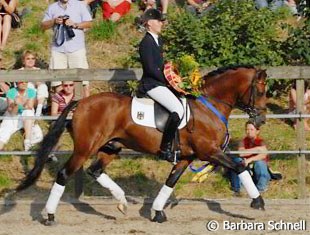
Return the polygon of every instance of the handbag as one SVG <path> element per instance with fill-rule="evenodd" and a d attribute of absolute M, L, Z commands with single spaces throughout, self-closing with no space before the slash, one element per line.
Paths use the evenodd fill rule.
<path fill-rule="evenodd" d="M 18 13 L 17 12 L 13 12 L 11 15 L 12 18 L 11 25 L 12 28 L 20 28 L 22 23 L 21 19 Z"/>

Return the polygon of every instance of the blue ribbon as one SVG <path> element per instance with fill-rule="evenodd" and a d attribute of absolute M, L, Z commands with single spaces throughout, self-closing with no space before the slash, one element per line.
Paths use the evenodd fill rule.
<path fill-rule="evenodd" d="M 197 99 L 201 102 L 208 108 L 224 123 L 226 127 L 226 135 L 224 143 L 221 147 L 223 148 L 221 149 L 225 149 L 228 144 L 229 140 L 228 126 L 228 122 L 225 116 L 220 112 L 208 101 L 203 96 L 199 96 Z M 189 167 L 192 172 L 197 173 L 203 170 L 210 163 L 208 163 L 198 168 L 195 168 L 191 163 Z"/>
<path fill-rule="evenodd" d="M 190 170 L 194 173 L 199 173 L 200 172 L 207 167 L 210 163 L 207 163 L 198 168 L 194 167 L 191 163 L 189 166 Z"/>
<path fill-rule="evenodd" d="M 199 96 L 197 99 L 201 102 L 215 114 L 225 125 L 226 127 L 227 130 L 228 128 L 228 122 L 225 116 L 220 112 L 208 101 L 203 96 Z"/>

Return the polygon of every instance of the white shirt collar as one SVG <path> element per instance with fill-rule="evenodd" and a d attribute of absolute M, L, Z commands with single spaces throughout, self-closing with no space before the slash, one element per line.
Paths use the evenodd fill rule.
<path fill-rule="evenodd" d="M 150 33 L 154 39 L 158 46 L 159 46 L 158 38 L 159 36 L 158 35 L 153 33 L 149 31 L 147 32 Z"/>

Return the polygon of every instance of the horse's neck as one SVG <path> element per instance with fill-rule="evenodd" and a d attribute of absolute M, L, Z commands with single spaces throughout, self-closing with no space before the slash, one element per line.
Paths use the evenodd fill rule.
<path fill-rule="evenodd" d="M 205 95 L 211 98 L 209 100 L 227 119 L 230 114 L 235 103 L 236 97 L 235 91 L 234 93 L 233 90 L 228 88 L 228 86 L 224 82 L 228 82 L 223 79 L 219 80 L 215 80 L 210 83 L 211 84 L 206 84 L 203 90 L 204 94 L 207 94 Z"/>

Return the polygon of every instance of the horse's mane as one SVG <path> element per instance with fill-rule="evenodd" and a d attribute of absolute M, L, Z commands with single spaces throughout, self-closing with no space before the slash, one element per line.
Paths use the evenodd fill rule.
<path fill-rule="evenodd" d="M 206 75 L 205 74 L 204 79 L 218 75 L 219 75 L 226 72 L 226 71 L 231 70 L 235 70 L 241 68 L 245 68 L 252 69 L 255 67 L 251 65 L 231 65 L 233 66 L 229 66 L 221 67 L 215 70 L 210 72 Z"/>

